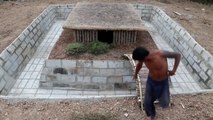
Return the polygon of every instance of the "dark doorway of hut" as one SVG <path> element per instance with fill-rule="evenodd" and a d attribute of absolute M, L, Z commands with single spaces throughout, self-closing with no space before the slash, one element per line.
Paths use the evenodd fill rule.
<path fill-rule="evenodd" d="M 110 44 L 113 42 L 113 31 L 99 30 L 98 33 L 98 39 L 100 42 L 104 42 Z"/>

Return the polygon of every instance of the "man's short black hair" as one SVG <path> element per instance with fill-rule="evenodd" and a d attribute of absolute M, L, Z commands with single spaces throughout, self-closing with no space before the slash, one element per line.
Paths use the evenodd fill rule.
<path fill-rule="evenodd" d="M 132 58 L 135 60 L 144 60 L 145 57 L 149 55 L 149 51 L 144 47 L 138 47 L 134 49 L 132 54 Z"/>

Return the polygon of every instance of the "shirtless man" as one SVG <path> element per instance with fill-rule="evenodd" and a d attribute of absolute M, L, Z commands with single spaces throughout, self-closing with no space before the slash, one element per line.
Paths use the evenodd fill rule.
<path fill-rule="evenodd" d="M 175 75 L 175 73 L 179 64 L 181 56 L 179 53 L 175 52 L 162 51 L 160 50 L 150 51 L 143 47 L 138 47 L 133 51 L 132 56 L 134 60 L 138 60 L 138 64 L 136 66 L 135 72 L 133 78 L 133 79 L 137 79 L 137 75 L 138 73 L 142 67 L 143 63 L 146 65 L 149 70 L 149 74 L 147 80 L 145 93 L 144 104 L 144 108 L 146 113 L 149 118 L 154 119 L 156 114 L 154 103 L 155 100 L 158 99 L 161 106 L 161 107 L 165 108 L 169 106 L 170 100 L 169 86 L 168 79 L 169 76 Z M 174 65 L 172 70 L 168 70 L 167 59 L 167 58 L 171 58 L 175 59 Z"/>

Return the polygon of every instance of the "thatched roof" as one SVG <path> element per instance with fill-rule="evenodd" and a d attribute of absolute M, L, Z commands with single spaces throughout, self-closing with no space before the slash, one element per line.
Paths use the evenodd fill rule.
<path fill-rule="evenodd" d="M 68 17 L 63 27 L 69 29 L 83 29 L 92 30 L 90 29 L 99 30 L 144 30 L 144 26 L 141 19 L 136 11 L 133 6 L 133 5 L 125 3 L 96 3 L 79 2 L 81 3 L 77 3 L 76 7 L 74 8 Z"/>

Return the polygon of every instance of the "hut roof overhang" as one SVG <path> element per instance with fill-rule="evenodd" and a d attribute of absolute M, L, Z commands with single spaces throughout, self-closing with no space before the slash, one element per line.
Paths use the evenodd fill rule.
<path fill-rule="evenodd" d="M 79 30 L 83 29 L 88 30 L 140 30 L 144 30 L 144 25 L 140 17 L 137 12 L 134 8 L 132 4 L 122 3 L 96 3 L 79 2 L 81 3 L 77 3 L 75 7 L 69 15 L 63 27 L 63 28 L 68 29 Z"/>

